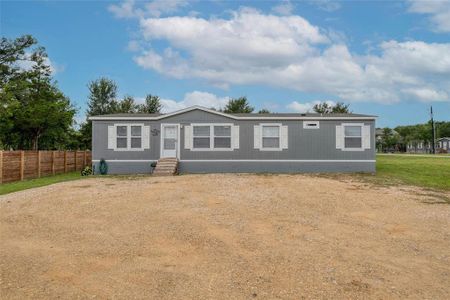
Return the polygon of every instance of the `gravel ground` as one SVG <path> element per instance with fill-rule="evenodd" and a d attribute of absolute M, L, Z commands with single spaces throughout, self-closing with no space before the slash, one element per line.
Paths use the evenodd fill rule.
<path fill-rule="evenodd" d="M 188 175 L 173 177 L 109 178 L 93 178 L 53 185 L 0 196 L 1 254 L 0 269 L 1 299 L 43 298 L 190 299 L 298 299 L 387 298 L 448 299 L 450 294 L 450 205 L 441 202 L 427 191 L 403 187 L 378 187 L 362 183 L 301 175 Z"/>

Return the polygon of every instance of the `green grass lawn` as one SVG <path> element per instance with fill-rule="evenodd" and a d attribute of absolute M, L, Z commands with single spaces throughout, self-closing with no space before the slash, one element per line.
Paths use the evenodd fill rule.
<path fill-rule="evenodd" d="M 376 165 L 377 173 L 372 179 L 381 183 L 390 184 L 405 184 L 437 189 L 450 190 L 450 158 L 447 156 L 442 156 L 438 155 L 430 156 L 394 155 L 377 155 L 377 160 Z"/>
<path fill-rule="evenodd" d="M 55 183 L 79 179 L 83 178 L 78 171 L 76 172 L 72 172 L 64 174 L 58 174 L 58 175 L 39 178 L 9 183 L 0 184 L 0 195 L 27 189 L 43 186 L 49 185 Z"/>

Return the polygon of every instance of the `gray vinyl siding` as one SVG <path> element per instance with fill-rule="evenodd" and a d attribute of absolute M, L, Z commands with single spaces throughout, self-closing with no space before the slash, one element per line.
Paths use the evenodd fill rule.
<path fill-rule="evenodd" d="M 118 121 L 93 121 L 93 160 L 98 160 L 102 158 L 108 161 L 113 160 L 158 160 L 160 156 L 161 123 L 180 124 L 180 170 L 188 172 L 195 172 L 203 170 L 207 172 L 221 172 L 228 168 L 222 163 L 202 163 L 198 162 L 192 163 L 182 161 L 187 160 L 333 160 L 375 160 L 375 124 L 374 120 L 333 120 L 320 120 L 320 129 L 303 129 L 303 120 L 237 120 L 199 110 L 194 110 L 155 121 L 140 121 L 136 120 Z M 240 126 L 240 135 L 239 148 L 232 151 L 192 151 L 184 148 L 184 126 L 192 123 L 228 123 Z M 120 123 L 140 123 L 151 127 L 150 142 L 150 149 L 142 151 L 115 151 L 107 148 L 108 141 L 107 132 L 108 126 Z M 277 162 L 276 164 L 265 162 L 263 167 L 257 167 L 253 162 L 245 164 L 241 162 L 242 170 L 271 172 L 290 172 L 301 171 L 310 172 L 314 170 L 318 172 L 329 171 L 374 171 L 374 162 L 351 162 L 352 167 L 339 163 L 302 163 L 293 169 Z M 363 123 L 370 126 L 371 132 L 371 148 L 363 151 L 343 151 L 336 148 L 336 126 L 344 123 Z M 288 148 L 280 151 L 261 151 L 254 148 L 254 126 L 261 123 L 279 123 L 288 126 Z M 135 169 L 130 165 L 131 173 Z M 154 136 L 154 129 L 159 132 Z"/>

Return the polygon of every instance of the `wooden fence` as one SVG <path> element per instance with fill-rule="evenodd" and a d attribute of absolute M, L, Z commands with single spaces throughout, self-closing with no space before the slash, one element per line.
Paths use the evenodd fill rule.
<path fill-rule="evenodd" d="M 4 151 L 0 150 L 0 184 L 2 183 L 18 181 L 26 179 L 36 178 L 75 171 L 80 171 L 86 166 L 91 164 L 92 157 L 90 151 Z"/>

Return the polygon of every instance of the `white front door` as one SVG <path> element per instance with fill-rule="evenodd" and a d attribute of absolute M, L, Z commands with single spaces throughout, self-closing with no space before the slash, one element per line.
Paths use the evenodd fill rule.
<path fill-rule="evenodd" d="M 179 136 L 179 125 L 177 124 L 162 124 L 161 127 L 161 157 L 178 157 L 178 152 L 179 146 L 178 142 Z"/>

